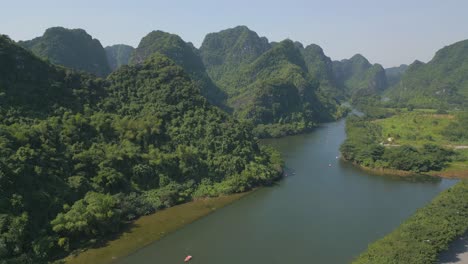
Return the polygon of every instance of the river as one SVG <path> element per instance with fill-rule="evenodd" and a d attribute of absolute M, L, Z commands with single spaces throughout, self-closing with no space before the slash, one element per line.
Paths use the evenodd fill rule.
<path fill-rule="evenodd" d="M 253 263 L 257 264 L 288 263 L 349 263 L 372 242 L 393 230 L 405 219 L 456 181 L 436 178 L 408 178 L 374 175 L 370 172 L 366 172 L 336 158 L 339 153 L 339 147 L 345 138 L 345 121 L 341 120 L 337 122 L 326 124 L 309 134 L 301 135 L 265 141 L 281 151 L 285 160 L 288 176 L 273 187 L 262 188 L 240 200 L 181 229 L 119 261 L 120 264 L 128 263 L 137 264 L 153 263 L 168 264 L 182 263 L 185 256 L 189 254 L 193 256 L 192 264 L 228 264 Z"/>

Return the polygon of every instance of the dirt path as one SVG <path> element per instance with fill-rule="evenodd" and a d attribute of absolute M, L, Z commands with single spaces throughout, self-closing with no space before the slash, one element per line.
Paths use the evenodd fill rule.
<path fill-rule="evenodd" d="M 468 146 L 466 145 L 460 145 L 456 146 L 451 146 L 455 149 L 468 149 Z"/>
<path fill-rule="evenodd" d="M 444 145 L 444 147 L 449 148 L 456 149 L 454 150 L 464 149 L 468 149 L 468 145 Z M 402 145 L 396 144 L 381 144 L 382 146 L 387 147 L 399 147 Z"/>

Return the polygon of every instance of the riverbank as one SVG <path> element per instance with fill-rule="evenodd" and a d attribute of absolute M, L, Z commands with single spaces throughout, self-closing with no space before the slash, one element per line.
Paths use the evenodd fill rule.
<path fill-rule="evenodd" d="M 455 241 L 464 235 L 468 230 L 468 223 L 466 220 L 468 216 L 468 182 L 461 181 L 449 189 L 439 194 L 432 202 L 420 209 L 412 216 L 404 222 L 395 230 L 381 239 L 371 244 L 366 251 L 353 261 L 354 264 L 393 263 L 423 264 L 436 262 L 441 252 L 448 248 L 450 242 Z"/>
<path fill-rule="evenodd" d="M 363 250 L 371 242 L 390 232 L 415 211 L 425 205 L 439 193 L 452 185 L 455 181 L 438 178 L 409 180 L 375 176 L 358 170 L 350 165 L 339 165 L 336 156 L 341 142 L 345 139 L 344 128 L 345 120 L 324 124 L 312 133 L 280 139 L 268 140 L 261 142 L 279 150 L 285 160 L 285 167 L 289 176 L 272 187 L 260 189 L 221 210 L 209 215 L 118 261 L 119 264 L 183 263 L 183 257 L 189 254 L 194 256 L 194 262 L 206 264 L 228 264 L 251 263 L 263 264 L 278 263 L 348 263 Z"/>
<path fill-rule="evenodd" d="M 429 175 L 434 176 L 450 179 L 468 179 L 468 170 L 444 170 L 440 171 L 432 171 L 428 173 Z"/>
<path fill-rule="evenodd" d="M 352 116 L 347 119 L 346 126 L 347 138 L 339 149 L 345 159 L 372 169 L 372 172 L 404 176 L 418 174 L 461 179 L 468 178 L 468 154 L 465 141 L 450 134 L 451 127 L 460 125 L 461 120 L 453 119 L 430 118 L 423 112 L 400 113 L 384 119 L 373 120 L 368 117 L 362 117 Z M 453 146 L 449 149 L 445 146 Z"/>
<path fill-rule="evenodd" d="M 409 176 L 422 175 L 413 172 L 400 170 L 384 168 L 376 168 L 368 167 L 361 165 L 356 162 L 349 161 L 343 158 L 342 157 L 342 161 L 346 162 L 350 162 L 355 166 L 364 171 L 379 175 L 383 175 L 402 176 Z"/>
<path fill-rule="evenodd" d="M 110 263 L 118 259 L 126 256 L 149 244 L 162 238 L 168 234 L 209 214 L 245 196 L 252 192 L 243 193 L 217 197 L 200 199 L 165 209 L 157 212 L 151 215 L 141 217 L 131 224 L 131 227 L 116 239 L 108 242 L 105 246 L 97 248 L 88 249 L 75 255 L 72 255 L 64 259 L 65 263 L 72 264 L 98 263 L 101 264 Z"/>
<path fill-rule="evenodd" d="M 406 177 L 409 176 L 428 176 L 444 178 L 451 179 L 468 179 L 468 170 L 452 170 L 432 171 L 425 173 L 417 173 L 409 171 L 398 170 L 394 169 L 382 168 L 373 168 L 364 166 L 357 163 L 346 160 L 342 158 L 342 161 L 347 162 L 351 162 L 355 166 L 364 171 L 379 175 L 386 175 Z"/>

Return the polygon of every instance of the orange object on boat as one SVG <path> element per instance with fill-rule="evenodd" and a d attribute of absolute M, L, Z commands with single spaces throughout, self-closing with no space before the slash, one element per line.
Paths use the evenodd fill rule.
<path fill-rule="evenodd" d="M 191 260 L 192 258 L 191 254 L 190 256 L 189 254 L 184 260 L 184 262 L 187 262 Z"/>

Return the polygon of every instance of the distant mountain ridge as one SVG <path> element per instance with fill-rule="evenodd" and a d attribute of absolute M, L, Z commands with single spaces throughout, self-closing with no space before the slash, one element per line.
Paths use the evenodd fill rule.
<path fill-rule="evenodd" d="M 385 71 L 380 64 L 372 64 L 363 56 L 358 54 L 349 59 L 334 62 L 326 55 L 320 46 L 313 44 L 305 46 L 301 43 L 288 40 L 277 42 L 270 42 L 244 25 L 207 34 L 199 50 L 190 43 L 185 41 L 177 35 L 158 30 L 151 32 L 141 39 L 139 45 L 135 49 L 126 45 L 106 46 L 105 53 L 109 72 L 127 64 L 133 65 L 141 63 L 154 54 L 159 53 L 167 56 L 186 71 L 207 100 L 241 118 L 253 121 L 257 125 L 287 126 L 293 123 L 307 126 L 331 119 L 341 115 L 338 105 L 354 95 L 358 97 L 381 94 L 387 89 L 389 81 Z M 60 28 L 50 28 L 46 33 L 57 31 L 62 33 L 51 34 L 62 37 L 50 42 L 57 46 L 68 46 L 67 38 L 61 36 L 69 34 L 76 35 L 85 34 L 87 39 L 93 39 L 83 30 L 71 30 Z M 36 52 L 43 46 L 49 47 L 48 38 L 41 37 L 21 44 Z M 82 57 L 83 61 L 88 60 L 88 64 L 96 65 L 91 58 Z M 89 67 L 86 71 L 97 74 Z M 87 45 L 80 43 L 80 50 Z M 391 76 L 392 68 L 386 73 Z M 400 72 L 392 81 L 401 76 Z M 85 68 L 67 65 L 72 68 Z"/>
<path fill-rule="evenodd" d="M 402 105 L 406 105 L 410 104 L 419 107 L 440 108 L 458 106 L 468 107 L 468 40 L 463 40 L 447 46 L 437 51 L 433 59 L 427 63 L 416 61 L 410 65 L 403 75 L 400 81 L 385 93 L 395 102 Z"/>
<path fill-rule="evenodd" d="M 68 29 L 61 27 L 54 27 L 46 30 L 43 36 L 35 38 L 31 40 L 17 42 L 22 46 L 30 50 L 38 56 L 49 60 L 53 63 L 74 69 L 88 72 L 103 77 L 110 73 L 111 69 L 107 61 L 106 53 L 99 40 L 92 38 L 84 29 Z"/>
<path fill-rule="evenodd" d="M 311 44 L 302 49 L 302 43 L 297 47 L 299 47 L 306 63 L 308 70 L 312 77 L 319 81 L 320 86 L 319 89 L 323 92 L 333 97 L 343 99 L 345 98 L 345 91 L 340 87 L 335 78 L 333 68 L 333 63 L 331 59 L 325 55 L 323 49 L 319 46 L 315 44 Z"/>
<path fill-rule="evenodd" d="M 371 64 L 365 57 L 360 54 L 356 54 L 352 58 L 333 62 L 333 71 L 337 82 L 350 97 L 354 94 L 364 92 L 372 94 L 378 94 L 384 91 L 388 86 L 384 68 L 379 64 Z"/>

